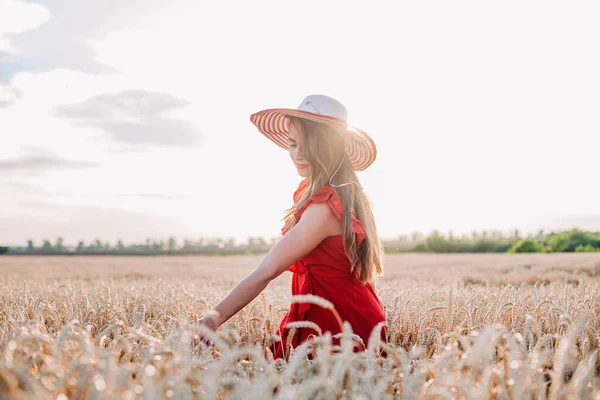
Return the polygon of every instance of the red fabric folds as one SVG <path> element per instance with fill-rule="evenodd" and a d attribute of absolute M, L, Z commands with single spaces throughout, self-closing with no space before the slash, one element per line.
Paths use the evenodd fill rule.
<path fill-rule="evenodd" d="M 350 273 L 350 262 L 345 253 L 342 234 L 328 237 L 309 253 L 294 263 L 288 270 L 292 272 L 292 295 L 313 294 L 329 300 L 334 306 L 343 321 L 349 322 L 354 333 L 361 337 L 366 346 L 372 330 L 378 323 L 383 322 L 384 326 L 381 335 L 382 340 L 386 339 L 385 317 L 382 306 L 371 284 L 363 284 Z M 330 310 L 308 303 L 292 303 L 290 309 L 281 321 L 277 334 L 281 336 L 283 342 L 275 343 L 270 347 L 275 358 L 283 358 L 287 340 L 288 330 L 284 327 L 291 321 L 311 321 L 318 325 L 324 333 L 329 331 L 333 336 L 341 331 L 337 320 Z M 296 219 L 300 219 L 303 212 L 311 203 L 326 202 L 331 208 L 338 219 L 342 220 L 343 212 L 343 203 L 335 188 L 324 186 L 319 189 L 295 215 Z M 291 346 L 296 347 L 313 335 L 318 334 L 314 330 L 306 328 L 298 330 L 292 338 Z M 352 216 L 353 228 L 359 245 L 365 237 L 362 225 L 353 212 Z M 305 178 L 294 193 L 294 200 L 296 203 L 311 183 Z M 285 235 L 287 231 L 284 226 L 281 233 Z"/>

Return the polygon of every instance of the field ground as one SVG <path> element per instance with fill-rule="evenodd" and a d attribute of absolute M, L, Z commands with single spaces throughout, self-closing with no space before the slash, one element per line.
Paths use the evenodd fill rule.
<path fill-rule="evenodd" d="M 287 398 L 481 398 L 600 398 L 600 362 L 596 357 L 600 342 L 600 253 L 571 253 L 567 254 L 467 254 L 455 255 L 387 254 L 384 276 L 377 278 L 376 287 L 385 308 L 389 332 L 386 351 L 394 351 L 394 356 L 383 359 L 367 354 L 332 353 L 325 340 L 310 347 L 296 349 L 291 365 L 255 360 L 270 340 L 290 301 L 291 272 L 284 272 L 255 300 L 218 331 L 222 341 L 214 348 L 197 348 L 194 358 L 183 343 L 198 332 L 191 325 L 261 261 L 264 256 L 189 256 L 164 257 L 60 256 L 52 257 L 0 256 L 0 398 L 126 398 L 244 398 L 248 396 Z M 316 364 L 301 355 L 312 352 L 316 355 Z"/>
<path fill-rule="evenodd" d="M 0 285 L 23 280 L 51 282 L 65 280 L 87 282 L 95 282 L 99 279 L 112 279 L 118 282 L 139 282 L 150 283 L 160 279 L 171 282 L 184 282 L 197 285 L 209 285 L 228 289 L 260 263 L 264 256 L 153 256 L 144 257 L 82 256 L 53 256 L 47 257 L 25 256 L 0 256 Z M 512 283 L 517 285 L 521 283 L 531 284 L 538 280 L 576 283 L 580 278 L 590 283 L 600 279 L 600 253 L 563 253 L 553 254 L 387 254 L 384 275 L 376 281 L 397 288 L 424 282 L 439 284 L 457 278 L 468 284 L 486 280 L 492 285 Z M 271 283 L 269 288 L 289 287 L 291 273 L 285 272 Z"/>

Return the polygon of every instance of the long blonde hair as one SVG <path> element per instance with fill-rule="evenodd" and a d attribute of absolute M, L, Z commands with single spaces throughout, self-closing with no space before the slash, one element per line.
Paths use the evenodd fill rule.
<path fill-rule="evenodd" d="M 345 150 L 345 145 L 343 136 L 327 125 L 300 118 L 288 117 L 291 124 L 295 124 L 302 136 L 301 144 L 303 156 L 310 165 L 311 175 L 309 179 L 310 186 L 293 206 L 285 211 L 283 220 L 287 229 L 293 227 L 297 222 L 294 216 L 322 186 L 328 186 L 330 178 L 341 163 L 341 167 L 335 174 L 332 185 L 353 181 L 360 182 Z M 355 184 L 340 187 L 335 189 L 341 198 L 344 207 L 342 220 L 344 249 L 350 261 L 351 273 L 362 283 L 372 282 L 375 277 L 383 274 L 383 264 L 384 252 L 382 243 L 377 233 L 376 225 L 372 209 L 372 205 L 362 188 Z M 362 225 L 366 236 L 358 247 L 352 224 L 352 210 Z"/>

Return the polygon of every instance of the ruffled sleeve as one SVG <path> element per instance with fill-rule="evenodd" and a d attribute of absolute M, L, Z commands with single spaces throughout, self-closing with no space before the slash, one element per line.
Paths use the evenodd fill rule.
<path fill-rule="evenodd" d="M 298 202 L 302 196 L 305 189 L 306 189 L 310 186 L 310 182 L 308 178 L 304 178 L 299 184 L 293 195 L 293 199 L 294 203 Z M 284 235 L 288 232 L 289 229 L 287 228 L 288 224 L 289 223 L 285 223 L 283 227 L 281 229 L 281 234 Z"/>
<path fill-rule="evenodd" d="M 308 178 L 305 178 L 300 182 L 298 187 L 294 193 L 293 197 L 294 203 L 297 203 L 300 199 L 305 189 L 310 186 L 310 182 Z"/>
<path fill-rule="evenodd" d="M 330 207 L 338 219 L 342 222 L 344 208 L 342 199 L 337 192 L 335 188 L 328 186 L 322 186 L 306 203 L 303 207 L 294 214 L 294 215 L 298 221 L 302 213 L 311 203 L 317 203 L 326 202 Z M 365 233 L 361 222 L 357 219 L 354 211 L 352 211 L 352 223 L 354 232 L 364 237 Z"/>

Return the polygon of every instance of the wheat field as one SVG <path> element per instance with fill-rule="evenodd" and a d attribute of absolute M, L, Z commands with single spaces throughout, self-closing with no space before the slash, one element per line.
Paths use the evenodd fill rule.
<path fill-rule="evenodd" d="M 292 298 L 290 290 L 291 273 L 285 272 L 250 304 L 212 334 L 195 322 L 261 261 L 262 256 L 198 257 L 0 257 L 0 399 L 295 399 L 299 398 L 408 399 L 600 399 L 600 361 L 597 356 L 600 339 L 600 253 L 517 255 L 452 255 L 388 254 L 384 274 L 374 285 L 384 306 L 388 327 L 387 343 L 371 340 L 366 352 L 352 353 L 352 330 L 346 323 L 339 346 L 334 346 L 329 332 L 292 350 L 289 361 L 273 361 L 266 347 L 280 338 L 273 334 L 292 301 L 307 301 L 325 305 L 320 298 Z M 198 334 L 210 338 L 213 345 L 189 345 Z M 378 337 L 377 327 L 371 337 Z"/>

